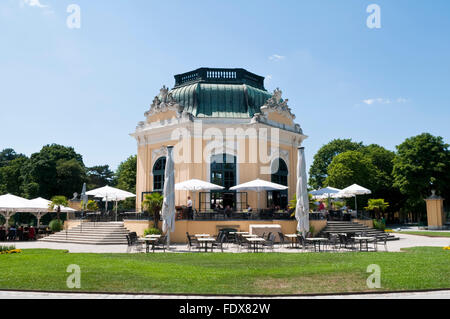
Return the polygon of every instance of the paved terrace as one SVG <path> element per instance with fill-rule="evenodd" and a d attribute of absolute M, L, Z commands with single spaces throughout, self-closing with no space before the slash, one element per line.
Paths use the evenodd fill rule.
<path fill-rule="evenodd" d="M 67 250 L 72 253 L 127 253 L 127 245 L 94 245 L 76 244 L 58 243 L 35 241 L 31 242 L 0 242 L 0 245 L 14 245 L 19 249 L 58 249 Z M 401 248 L 405 248 L 422 246 L 439 247 L 450 246 L 450 238 L 417 236 L 395 233 L 394 235 L 401 239 L 396 241 L 387 241 L 388 252 L 400 252 Z M 186 245 L 178 245 L 172 244 L 170 252 L 181 253 L 189 251 Z M 298 249 L 278 248 L 278 244 L 274 252 L 293 253 L 300 253 L 303 251 Z M 226 245 L 224 251 L 228 253 L 237 253 L 238 249 L 233 245 Z M 379 246 L 379 251 L 384 251 L 384 246 Z M 241 252 L 247 252 L 246 249 Z M 219 250 L 215 250 L 217 253 Z"/>

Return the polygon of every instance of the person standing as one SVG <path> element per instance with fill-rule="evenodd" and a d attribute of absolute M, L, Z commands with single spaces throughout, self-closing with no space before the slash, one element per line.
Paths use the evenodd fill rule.
<path fill-rule="evenodd" d="M 187 204 L 188 210 L 188 219 L 193 219 L 193 204 L 190 196 L 188 196 Z"/>

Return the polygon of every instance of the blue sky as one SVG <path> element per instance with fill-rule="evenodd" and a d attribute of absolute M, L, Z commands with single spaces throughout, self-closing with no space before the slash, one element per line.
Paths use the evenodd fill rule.
<path fill-rule="evenodd" d="M 242 67 L 266 77 L 266 88 L 271 91 L 279 86 L 309 139 L 305 143 L 308 166 L 319 147 L 335 138 L 349 138 L 366 143 L 376 143 L 392 150 L 407 137 L 426 132 L 441 136 L 450 143 L 450 36 L 450 0 L 425 0 L 368 1 L 356 0 L 228 1 L 72 0 L 0 0 L 0 149 L 11 147 L 18 152 L 29 155 L 40 150 L 44 144 L 57 143 L 75 147 L 88 166 L 109 164 L 114 170 L 120 162 L 136 152 L 136 143 L 128 134 L 133 131 L 162 85 L 174 86 L 173 75 L 201 67 Z M 81 7 L 81 29 L 70 29 L 66 26 L 67 6 L 74 3 Z M 366 7 L 373 2 L 381 7 L 381 29 L 368 29 Z"/>

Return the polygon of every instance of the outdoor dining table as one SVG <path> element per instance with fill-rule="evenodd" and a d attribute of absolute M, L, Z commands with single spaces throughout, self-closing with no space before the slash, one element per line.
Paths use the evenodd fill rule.
<path fill-rule="evenodd" d="M 230 234 L 235 234 L 239 235 L 240 233 L 240 235 L 249 234 L 249 232 L 230 232 Z"/>
<path fill-rule="evenodd" d="M 205 248 L 205 252 L 209 251 L 208 250 L 208 243 L 211 243 L 211 251 L 213 251 L 213 244 L 216 240 L 214 238 L 208 237 L 200 237 L 202 238 L 198 238 L 198 242 Z"/>
<path fill-rule="evenodd" d="M 249 238 L 254 237 L 252 238 L 260 237 L 258 235 L 254 234 L 244 234 L 241 236 L 245 238 Z"/>
<path fill-rule="evenodd" d="M 314 246 L 314 251 L 317 252 L 317 245 L 318 247 L 318 251 L 321 252 L 321 243 L 327 242 L 329 240 L 326 238 L 307 238 L 304 240 L 313 242 Z"/>
<path fill-rule="evenodd" d="M 284 236 L 291 239 L 291 247 L 292 249 L 297 248 L 299 247 L 294 244 L 298 243 L 298 235 L 296 234 L 288 234 L 284 235 Z"/>
<path fill-rule="evenodd" d="M 195 234 L 195 237 L 211 237 L 211 235 L 209 234 Z"/>
<path fill-rule="evenodd" d="M 157 241 L 158 241 L 160 237 L 149 237 L 145 236 L 147 237 L 137 239 L 141 242 L 145 242 L 146 248 L 146 253 L 149 253 L 149 247 L 151 243 L 152 245 Z"/>
<path fill-rule="evenodd" d="M 364 241 L 365 243 L 365 251 L 369 252 L 368 245 L 369 240 L 373 240 L 375 238 L 373 237 L 367 237 L 359 236 L 357 237 L 351 237 L 354 239 L 359 241 L 360 251 L 362 251 L 363 243 Z"/>
<path fill-rule="evenodd" d="M 250 243 L 253 249 L 253 252 L 258 252 L 259 247 L 260 247 L 259 245 L 265 242 L 265 239 L 258 237 L 249 237 L 245 239 Z"/>

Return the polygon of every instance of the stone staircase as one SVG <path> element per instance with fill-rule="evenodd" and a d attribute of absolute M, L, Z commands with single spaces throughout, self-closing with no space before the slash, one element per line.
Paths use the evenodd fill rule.
<path fill-rule="evenodd" d="M 320 232 L 324 236 L 328 236 L 329 233 L 357 233 L 366 232 L 367 236 L 371 237 L 383 234 L 385 234 L 384 232 L 376 229 L 370 228 L 365 225 L 353 222 L 343 221 L 328 221 L 326 227 Z M 397 240 L 400 239 L 390 234 L 386 234 L 388 235 L 387 240 Z"/>
<path fill-rule="evenodd" d="M 124 227 L 123 222 L 87 222 L 72 228 L 67 231 L 65 230 L 41 239 L 39 241 L 47 242 L 68 243 L 82 244 L 99 245 L 127 245 L 126 235 L 130 232 Z"/>

